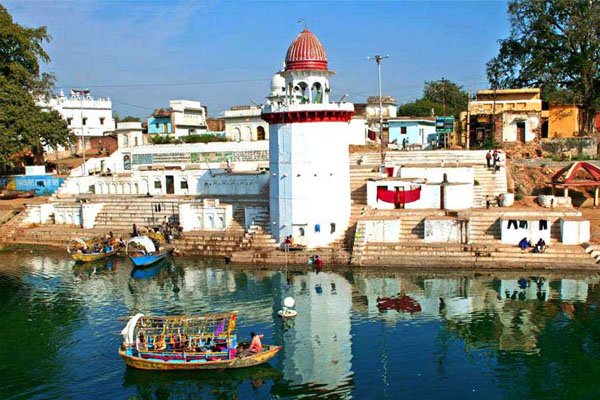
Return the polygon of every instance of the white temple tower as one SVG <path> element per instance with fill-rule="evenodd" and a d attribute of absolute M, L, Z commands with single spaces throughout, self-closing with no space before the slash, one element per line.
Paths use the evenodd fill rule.
<path fill-rule="evenodd" d="M 270 206 L 271 234 L 279 241 L 292 234 L 296 242 L 312 247 L 328 245 L 345 234 L 350 218 L 349 146 L 350 132 L 349 120 L 355 112 L 352 103 L 330 103 L 329 98 L 330 91 L 329 77 L 335 73 L 329 70 L 325 50 L 314 34 L 306 29 L 301 32 L 288 49 L 284 69 L 273 77 L 268 104 L 263 109 L 262 118 L 270 123 Z"/>

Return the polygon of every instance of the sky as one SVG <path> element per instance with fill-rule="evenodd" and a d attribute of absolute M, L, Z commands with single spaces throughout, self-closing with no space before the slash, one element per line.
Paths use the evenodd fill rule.
<path fill-rule="evenodd" d="M 333 99 L 349 94 L 348 101 L 359 103 L 378 93 L 376 64 L 366 58 L 375 54 L 390 55 L 382 64 L 383 93 L 394 96 L 400 105 L 422 96 L 424 82 L 446 78 L 473 92 L 487 87 L 484 64 L 498 52 L 498 40 L 508 36 L 510 28 L 506 12 L 506 3 L 498 1 L 307 1 L 119 0 L 88 0 L 66 1 L 39 0 L 13 1 L 2 2 L 16 22 L 27 27 L 47 26 L 52 41 L 44 46 L 52 59 L 43 69 L 56 74 L 56 88 L 90 87 L 93 96 L 110 97 L 119 116 L 131 115 L 145 118 L 157 107 L 167 107 L 170 99 L 196 100 L 208 106 L 209 116 L 218 117 L 221 112 L 235 105 L 262 103 L 269 92 L 270 78 L 281 68 L 288 47 L 303 28 L 298 19 L 306 20 L 307 27 L 319 38 L 327 53 L 330 69 L 337 73 L 330 79 Z"/>

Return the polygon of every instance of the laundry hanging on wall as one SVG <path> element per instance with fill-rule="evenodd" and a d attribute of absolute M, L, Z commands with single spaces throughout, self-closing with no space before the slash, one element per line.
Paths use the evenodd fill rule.
<path fill-rule="evenodd" d="M 392 203 L 396 205 L 401 205 L 417 201 L 420 199 L 421 187 L 417 187 L 416 189 L 406 190 L 399 190 L 399 188 L 395 188 L 395 190 L 389 190 L 385 187 L 377 187 L 377 199 L 388 203 Z"/>

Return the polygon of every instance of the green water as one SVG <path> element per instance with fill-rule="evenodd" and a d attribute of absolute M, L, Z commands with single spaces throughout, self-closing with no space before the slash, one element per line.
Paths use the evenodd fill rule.
<path fill-rule="evenodd" d="M 506 272 L 495 274 L 452 271 L 447 274 L 377 272 L 365 270 L 315 273 L 307 269 L 287 274 L 282 271 L 241 270 L 195 260 L 177 259 L 153 269 L 135 273 L 127 260 L 78 267 L 60 253 L 0 252 L 0 399 L 264 399 L 268 398 L 393 399 L 596 399 L 600 397 L 600 275 Z M 265 333 L 264 343 L 283 345 L 283 351 L 267 365 L 238 371 L 212 372 L 150 372 L 127 369 L 117 354 L 124 317 L 139 312 L 150 314 L 189 314 L 238 310 L 238 335 L 243 338 L 253 331 Z M 379 311 L 376 297 L 399 294 L 411 299 L 398 310 Z M 286 295 L 295 297 L 298 317 L 285 323 L 276 315 Z"/>

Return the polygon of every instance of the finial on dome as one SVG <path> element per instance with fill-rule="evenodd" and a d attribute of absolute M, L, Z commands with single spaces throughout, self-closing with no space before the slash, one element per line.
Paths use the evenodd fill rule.
<path fill-rule="evenodd" d="M 298 23 L 302 23 L 305 31 L 306 29 L 307 31 L 307 24 L 305 19 L 300 18 L 298 21 Z"/>

